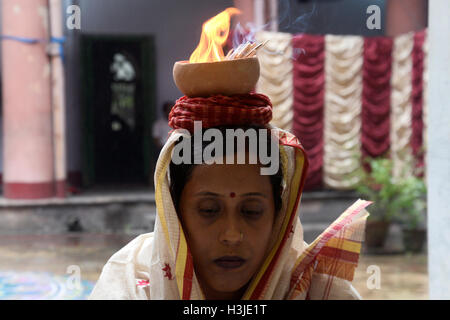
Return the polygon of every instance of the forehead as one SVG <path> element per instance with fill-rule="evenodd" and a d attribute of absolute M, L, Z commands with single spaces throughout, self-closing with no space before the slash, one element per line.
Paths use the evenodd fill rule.
<path fill-rule="evenodd" d="M 193 191 L 199 191 L 200 189 L 204 191 L 227 192 L 235 191 L 236 192 L 252 192 L 257 191 L 267 193 L 271 192 L 270 176 L 260 174 L 260 166 L 256 164 L 215 164 L 207 165 L 203 165 L 199 165 L 194 168 L 191 178 L 186 186 Z"/>

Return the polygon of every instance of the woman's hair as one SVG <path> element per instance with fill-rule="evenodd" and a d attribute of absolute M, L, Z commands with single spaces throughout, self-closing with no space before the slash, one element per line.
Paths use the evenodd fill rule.
<path fill-rule="evenodd" d="M 194 142 L 193 135 L 190 140 L 191 152 L 191 160 L 188 165 L 184 163 L 176 164 L 171 160 L 170 167 L 170 190 L 176 211 L 179 213 L 179 205 L 182 192 L 186 184 L 189 180 L 196 165 L 193 160 L 194 158 Z M 275 211 L 276 215 L 280 210 L 282 205 L 283 175 L 281 162 L 278 154 L 278 160 L 279 162 L 278 169 L 275 174 L 269 175 L 270 181 L 272 188 Z M 267 150 L 273 151 L 271 145 L 270 132 L 267 128 L 260 126 L 226 126 L 222 127 L 216 127 L 222 134 L 223 139 L 225 139 L 226 133 L 226 129 L 241 129 L 245 131 L 249 129 L 253 129 L 257 131 L 260 129 L 267 129 L 263 131 L 267 133 Z M 256 153 L 259 157 L 259 144 L 260 137 L 257 133 L 256 136 L 257 140 Z M 206 141 L 202 141 L 202 155 L 205 148 L 210 142 Z M 249 153 L 249 142 L 247 138 L 245 141 L 245 151 Z M 237 143 L 234 143 L 234 153 L 237 153 Z M 176 144 L 180 143 L 182 138 L 179 139 Z M 225 156 L 225 150 L 221 153 Z M 223 143 L 224 148 L 225 149 L 225 143 Z M 206 129 L 203 129 L 202 134 Z"/>

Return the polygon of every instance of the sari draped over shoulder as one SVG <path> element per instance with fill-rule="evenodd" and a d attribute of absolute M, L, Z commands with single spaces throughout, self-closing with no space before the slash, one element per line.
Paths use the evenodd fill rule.
<path fill-rule="evenodd" d="M 357 265 L 364 235 L 365 223 L 368 214 L 365 209 L 371 202 L 358 200 L 344 212 L 319 236 L 310 244 L 304 243 L 302 225 L 300 219 L 300 202 L 308 165 L 308 160 L 298 139 L 290 133 L 268 125 L 267 128 L 278 137 L 284 184 L 281 212 L 277 216 L 270 241 L 270 250 L 259 270 L 253 277 L 242 299 L 262 300 L 325 299 L 357 299 L 361 298 L 351 284 Z M 153 233 L 140 235 L 112 256 L 103 268 L 101 275 L 91 294 L 90 299 L 139 299 L 200 300 L 205 298 L 200 287 L 194 268 L 193 259 L 181 224 L 176 213 L 169 188 L 169 166 L 174 145 L 180 137 L 190 138 L 190 132 L 184 129 L 177 129 L 172 131 L 168 140 L 160 153 L 155 172 L 155 197 L 157 212 Z"/>

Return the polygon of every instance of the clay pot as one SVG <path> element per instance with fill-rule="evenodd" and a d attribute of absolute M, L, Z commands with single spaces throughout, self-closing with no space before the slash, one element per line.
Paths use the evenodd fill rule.
<path fill-rule="evenodd" d="M 365 244 L 370 248 L 380 248 L 384 247 L 388 232 L 389 231 L 390 223 L 385 221 L 379 221 L 367 220 L 366 224 L 365 237 Z"/>
<path fill-rule="evenodd" d="M 403 240 L 403 244 L 406 252 L 419 253 L 423 250 L 423 246 L 425 242 L 426 238 L 426 230 L 422 229 L 404 229 L 402 230 Z"/>
<path fill-rule="evenodd" d="M 260 72 L 260 66 L 257 57 L 240 59 L 219 61 L 216 62 L 190 63 L 187 61 L 180 61 L 175 63 L 173 70 L 174 81 L 181 92 L 185 95 L 191 97 L 205 97 L 216 94 L 228 95 L 248 93 L 254 89 L 259 78 Z"/>

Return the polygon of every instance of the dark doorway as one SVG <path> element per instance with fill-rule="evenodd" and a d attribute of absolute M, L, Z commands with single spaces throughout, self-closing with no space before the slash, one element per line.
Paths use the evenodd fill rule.
<path fill-rule="evenodd" d="M 143 183 L 148 184 L 150 159 L 152 145 L 150 133 L 154 117 L 155 84 L 154 80 L 154 54 L 153 39 L 149 37 L 124 37 L 86 36 L 82 39 L 83 61 L 83 68 L 84 112 L 84 185 L 138 184 Z"/>

